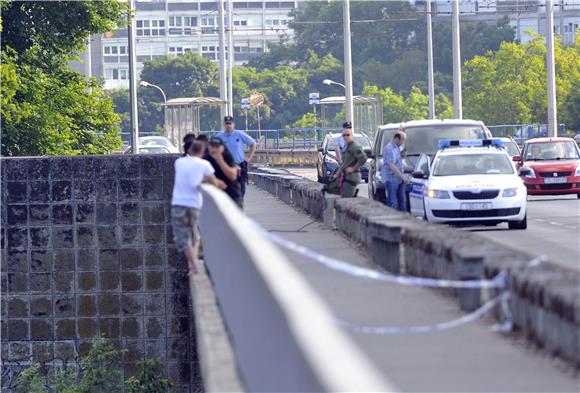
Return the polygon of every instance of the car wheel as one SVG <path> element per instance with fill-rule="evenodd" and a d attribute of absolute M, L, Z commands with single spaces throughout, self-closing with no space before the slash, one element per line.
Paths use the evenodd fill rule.
<path fill-rule="evenodd" d="M 512 222 L 508 222 L 508 227 L 509 229 L 518 230 L 523 230 L 527 229 L 527 214 L 522 221 Z"/>
<path fill-rule="evenodd" d="M 578 193 L 577 196 L 578 199 L 580 199 L 580 193 Z"/>

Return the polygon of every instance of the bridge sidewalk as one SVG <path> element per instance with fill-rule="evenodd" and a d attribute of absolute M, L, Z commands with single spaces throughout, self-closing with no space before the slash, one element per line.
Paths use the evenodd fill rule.
<path fill-rule="evenodd" d="M 489 331 L 493 321 L 486 319 L 447 331 L 426 334 L 382 335 L 350 334 L 354 340 L 399 391 L 459 391 L 514 392 L 519 391 L 574 392 L 578 390 L 577 378 L 559 363 L 525 346 L 520 341 Z M 463 315 L 458 308 L 456 300 L 448 298 L 430 289 L 400 286 L 353 277 L 330 270 L 288 250 L 281 249 L 327 303 L 338 318 L 360 325 L 371 326 L 404 326 L 432 324 L 456 319 Z M 338 233 L 324 228 L 320 223 L 297 211 L 258 188 L 250 186 L 246 198 L 245 213 L 267 229 L 287 239 L 312 249 L 320 253 L 359 265 L 376 268 L 355 246 Z"/>

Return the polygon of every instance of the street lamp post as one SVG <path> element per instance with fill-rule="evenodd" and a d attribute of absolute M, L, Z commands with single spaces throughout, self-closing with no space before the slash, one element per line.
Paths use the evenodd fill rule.
<path fill-rule="evenodd" d="M 433 51 L 432 25 L 431 6 L 431 0 L 427 0 L 426 3 L 427 34 L 427 47 L 428 69 L 428 82 L 429 104 L 429 118 L 434 119 L 436 114 L 435 111 L 434 83 Z"/>
<path fill-rule="evenodd" d="M 129 0 L 129 7 L 128 24 L 127 28 L 128 32 L 129 78 L 130 96 L 131 112 L 130 110 L 131 128 L 131 146 L 134 154 L 138 154 L 139 150 L 139 135 L 138 118 L 137 95 L 137 86 L 136 81 L 137 77 L 136 72 L 136 44 L 135 46 L 136 26 L 135 17 L 133 13 L 135 9 L 135 0 Z"/>
<path fill-rule="evenodd" d="M 557 118 L 556 95 L 555 71 L 554 48 L 553 15 L 553 0 L 546 0 L 546 34 L 547 54 L 546 58 L 547 72 L 548 120 L 548 135 L 552 137 L 557 137 Z"/>
<path fill-rule="evenodd" d="M 455 119 L 462 119 L 462 95 L 461 72 L 460 40 L 459 4 L 457 0 L 452 0 L 452 38 L 453 60 L 453 93 L 454 115 Z"/>
<path fill-rule="evenodd" d="M 160 91 L 163 97 L 164 102 L 167 102 L 166 94 L 164 92 L 160 87 L 154 84 L 150 83 L 146 81 L 142 81 L 141 80 L 140 85 L 146 87 L 151 87 L 155 88 Z"/>
<path fill-rule="evenodd" d="M 346 107 L 346 120 L 351 122 L 354 128 L 353 91 L 352 68 L 351 45 L 350 7 L 350 0 L 343 0 L 343 22 L 344 44 L 344 62 L 345 86 L 346 95 L 345 93 Z"/>

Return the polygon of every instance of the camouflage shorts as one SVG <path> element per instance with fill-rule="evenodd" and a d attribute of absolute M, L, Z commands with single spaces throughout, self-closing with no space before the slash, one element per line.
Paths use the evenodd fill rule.
<path fill-rule="evenodd" d="M 171 220 L 173 231 L 174 242 L 178 251 L 183 252 L 187 247 L 196 246 L 199 241 L 198 221 L 199 219 L 199 209 L 179 206 L 171 206 Z"/>

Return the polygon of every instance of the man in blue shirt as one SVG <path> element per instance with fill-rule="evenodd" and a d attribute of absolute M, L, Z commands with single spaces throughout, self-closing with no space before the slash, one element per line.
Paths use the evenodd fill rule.
<path fill-rule="evenodd" d="M 383 147 L 383 157 L 382 178 L 384 182 L 387 200 L 387 205 L 392 208 L 402 211 L 406 211 L 405 190 L 405 185 L 411 182 L 404 174 L 403 163 L 401 153 L 401 148 L 406 139 L 406 134 L 400 130 L 395 135 L 391 141 Z"/>
<path fill-rule="evenodd" d="M 224 121 L 224 131 L 218 134 L 217 137 L 223 140 L 224 144 L 232 155 L 236 164 L 240 167 L 240 188 L 243 199 L 245 194 L 248 175 L 248 163 L 252 160 L 257 148 L 256 142 L 248 135 L 245 132 L 234 129 L 235 125 L 234 120 L 232 116 L 225 116 Z M 246 159 L 244 145 L 248 146 L 250 150 L 248 157 Z"/>

